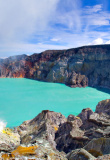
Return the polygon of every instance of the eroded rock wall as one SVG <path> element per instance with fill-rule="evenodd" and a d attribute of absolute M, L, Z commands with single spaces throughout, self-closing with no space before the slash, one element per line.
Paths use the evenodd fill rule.
<path fill-rule="evenodd" d="M 110 65 L 110 45 L 96 45 L 94 46 L 88 46 L 77 48 L 65 50 L 50 50 L 43 52 L 39 54 L 34 54 L 30 56 L 22 55 L 20 56 L 10 57 L 4 60 L 0 59 L 0 77 L 21 77 L 30 78 L 43 81 L 53 82 L 64 83 L 69 86 L 74 87 L 84 87 L 89 85 L 90 86 L 97 87 L 99 86 L 106 87 L 110 88 L 110 69 L 109 71 Z"/>

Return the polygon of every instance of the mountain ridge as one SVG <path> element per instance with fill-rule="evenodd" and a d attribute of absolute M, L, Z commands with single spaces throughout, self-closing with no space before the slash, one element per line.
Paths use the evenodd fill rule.
<path fill-rule="evenodd" d="M 38 54 L 36 53 L 33 54 L 29 56 L 25 55 L 12 56 L 8 58 L 0 60 L 0 78 L 4 77 L 25 78 L 29 78 L 42 81 L 52 82 L 59 83 L 63 83 L 71 87 L 84 87 L 88 86 L 97 87 L 101 87 L 110 88 L 109 79 L 110 81 L 110 72 L 108 68 L 110 67 L 109 61 L 110 59 L 110 45 L 105 45 L 83 46 L 81 47 L 68 49 L 66 50 L 47 50 Z"/>

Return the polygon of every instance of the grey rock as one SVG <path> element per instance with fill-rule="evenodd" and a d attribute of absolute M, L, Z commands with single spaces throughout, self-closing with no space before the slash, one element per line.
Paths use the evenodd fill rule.
<path fill-rule="evenodd" d="M 20 145 L 20 137 L 18 133 L 14 133 L 13 131 L 8 129 L 7 127 L 7 129 L 5 128 L 3 132 L 0 132 L 0 151 L 6 151 L 4 152 L 10 151 L 14 149 L 18 146 Z"/>
<path fill-rule="evenodd" d="M 73 115 L 69 115 L 67 118 L 68 123 L 69 122 L 70 122 L 74 123 L 72 124 L 79 127 L 83 124 L 81 119 L 79 118 L 81 117 L 77 117 Z"/>
<path fill-rule="evenodd" d="M 110 117 L 107 115 L 103 113 L 98 114 L 96 113 L 92 113 L 94 114 L 90 115 L 89 120 L 90 121 L 95 123 L 99 126 L 110 126 Z"/>
<path fill-rule="evenodd" d="M 88 138 L 85 136 L 84 135 L 84 131 L 81 130 L 78 126 L 76 122 L 78 121 L 74 120 L 73 122 L 67 122 L 61 125 L 55 135 L 55 141 L 57 145 L 58 146 L 56 146 L 59 151 L 64 151 L 66 153 L 70 152 L 70 151 L 75 149 L 78 148 L 84 147 L 84 145 L 88 142 Z"/>
<path fill-rule="evenodd" d="M 103 138 L 94 139 L 89 142 L 84 148 L 86 150 L 90 153 L 96 157 L 101 156 L 106 154 L 110 154 L 110 138 L 106 138 L 102 137 Z"/>
<path fill-rule="evenodd" d="M 67 160 L 66 155 L 65 153 L 61 152 L 61 153 L 55 149 L 53 148 L 52 147 L 49 143 L 49 142 L 43 139 L 36 139 L 36 143 L 33 145 L 31 144 L 20 146 L 14 150 L 10 153 L 4 153 L 6 154 L 2 153 L 1 156 L 1 157 L 3 160 L 8 159 L 37 159 L 42 160 L 40 159 L 47 160 L 56 160 L 58 159 L 63 160 Z M 7 155 L 7 159 L 6 157 Z"/>
<path fill-rule="evenodd" d="M 95 157 L 85 150 L 86 149 L 80 148 L 82 149 L 78 149 L 74 150 L 67 154 L 67 156 L 68 160 L 95 160 Z"/>
<path fill-rule="evenodd" d="M 60 113 L 53 112 L 51 111 L 50 111 L 47 110 L 43 111 L 37 116 L 33 119 L 29 121 L 25 122 L 17 128 L 19 135 L 20 133 L 21 139 L 21 143 L 24 144 L 28 144 L 29 142 L 33 143 L 36 139 L 36 138 L 40 138 L 42 137 L 50 142 L 51 145 L 55 148 L 56 148 L 56 144 L 54 140 L 55 138 L 55 134 L 58 129 L 60 125 L 67 121 L 67 119 Z"/>
<path fill-rule="evenodd" d="M 105 100 L 101 101 L 100 101 L 96 107 L 96 111 L 94 112 L 99 113 L 105 113 L 109 115 L 110 117 L 110 99 Z"/>
<path fill-rule="evenodd" d="M 110 160 L 110 154 L 102 156 L 100 156 L 95 160 Z"/>
<path fill-rule="evenodd" d="M 81 121 L 82 119 L 82 124 L 81 129 L 86 130 L 92 128 L 90 127 L 94 127 L 94 124 L 89 121 L 89 118 L 91 114 L 92 116 L 93 112 L 90 108 L 85 108 L 87 109 L 83 109 L 82 112 L 77 116 L 80 117 Z"/>

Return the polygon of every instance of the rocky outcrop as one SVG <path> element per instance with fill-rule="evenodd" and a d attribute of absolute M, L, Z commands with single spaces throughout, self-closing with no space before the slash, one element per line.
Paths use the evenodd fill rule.
<path fill-rule="evenodd" d="M 82 121 L 81 129 L 83 130 L 86 129 L 86 130 L 94 126 L 94 124 L 89 121 L 89 118 L 92 113 L 93 115 L 93 111 L 89 108 L 85 108 L 87 109 L 83 109 L 82 111 L 78 116 Z"/>
<path fill-rule="evenodd" d="M 110 99 L 106 99 L 108 100 L 104 100 L 98 103 L 98 105 L 96 107 L 96 111 L 95 112 L 100 114 L 101 113 L 105 113 L 110 116 Z"/>
<path fill-rule="evenodd" d="M 106 138 L 102 137 L 98 139 L 94 139 L 87 144 L 84 148 L 86 150 L 90 153 L 96 157 L 101 156 L 105 154 L 109 154 L 110 152 L 110 138 Z"/>
<path fill-rule="evenodd" d="M 101 156 L 100 156 L 95 160 L 109 160 L 110 158 L 110 154 L 107 155 Z"/>
<path fill-rule="evenodd" d="M 25 145 L 17 147 L 17 148 L 9 153 L 3 153 L 2 151 L 1 155 L 1 159 L 5 160 L 8 159 L 16 159 L 14 158 L 22 160 L 24 159 L 28 159 L 43 160 L 67 160 L 66 155 L 67 154 L 62 153 L 57 150 L 52 148 L 52 147 L 49 143 L 49 142 L 43 139 L 36 139 L 36 143 L 34 145 L 30 144 L 27 145 L 29 146 L 25 146 Z"/>
<path fill-rule="evenodd" d="M 93 46 L 87 46 L 76 48 L 65 50 L 51 50 L 45 51 L 39 54 L 34 54 L 30 56 L 23 55 L 19 56 L 10 57 L 5 59 L 0 59 L 0 77 L 22 77 L 34 79 L 44 81 L 62 83 L 72 87 L 84 87 L 90 85 L 88 86 L 97 87 L 106 87 L 110 88 L 110 69 L 109 71 L 110 65 L 110 45 L 97 45 Z"/>
<path fill-rule="evenodd" d="M 84 131 L 83 131 L 78 127 L 82 124 L 79 125 L 79 120 L 82 121 L 78 118 L 75 118 L 75 120 L 71 122 L 70 121 L 66 121 L 68 122 L 62 124 L 59 128 L 55 135 L 55 141 L 57 145 L 58 146 L 56 146 L 59 151 L 64 151 L 66 153 L 70 152 L 70 151 L 75 149 L 77 148 L 81 148 L 87 143 L 88 139 L 88 138 L 84 136 Z"/>
<path fill-rule="evenodd" d="M 110 126 L 110 117 L 107 115 L 103 113 L 100 114 L 94 113 L 91 115 L 90 114 L 89 121 L 93 122 L 100 127 L 103 126 L 101 127 L 106 126 Z"/>
<path fill-rule="evenodd" d="M 14 149 L 18 146 L 20 145 L 20 135 L 17 133 L 16 133 L 12 130 L 8 128 L 4 129 L 1 133 L 0 131 L 0 151 L 6 151 L 6 152 L 10 151 Z"/>
<path fill-rule="evenodd" d="M 82 149 L 77 149 L 72 151 L 68 154 L 67 155 L 67 159 L 70 160 L 95 160 L 95 157 L 85 150 L 86 149 L 80 148 Z"/>
<path fill-rule="evenodd" d="M 88 85 L 88 78 L 84 75 L 79 74 L 81 73 L 76 73 L 74 70 L 69 77 L 67 82 L 66 83 L 67 86 L 74 87 L 84 87 Z"/>
<path fill-rule="evenodd" d="M 67 121 L 65 117 L 66 116 L 64 116 L 60 113 L 53 112 L 51 111 L 46 110 L 44 111 L 43 111 L 37 116 L 33 119 L 29 121 L 27 121 L 20 125 L 17 129 L 17 130 L 21 137 L 21 143 L 23 144 L 27 144 L 31 142 L 33 145 L 36 141 L 36 137 L 37 139 L 40 138 L 45 138 L 43 139 L 48 140 L 53 147 L 56 148 L 56 144 L 54 140 L 55 140 L 55 134 L 57 131 L 60 125 L 66 122 Z"/>
<path fill-rule="evenodd" d="M 20 126 L 17 127 L 12 130 L 8 129 L 4 129 L 0 134 L 0 155 L 3 160 L 7 159 L 11 159 L 15 158 L 24 159 L 27 157 L 31 159 L 41 159 L 54 160 L 59 159 L 64 160 L 68 159 L 69 160 L 76 159 L 86 160 L 90 160 L 101 159 L 105 159 L 110 157 L 110 117 L 109 113 L 110 109 L 109 104 L 109 100 L 104 100 L 106 101 L 99 102 L 96 108 L 96 112 L 93 112 L 90 108 L 84 109 L 82 111 L 78 116 L 70 115 L 66 118 L 62 114 L 47 110 L 43 111 L 37 116 L 34 119 L 23 122 Z"/>

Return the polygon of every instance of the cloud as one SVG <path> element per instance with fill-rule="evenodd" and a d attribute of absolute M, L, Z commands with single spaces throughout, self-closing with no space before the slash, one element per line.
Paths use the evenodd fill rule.
<path fill-rule="evenodd" d="M 110 40 L 109 40 L 104 44 L 110 44 Z"/>
<path fill-rule="evenodd" d="M 85 12 L 88 14 L 95 13 L 101 11 L 103 6 L 101 5 L 103 4 L 97 4 L 99 5 L 90 6 L 86 6 L 85 8 Z"/>
<path fill-rule="evenodd" d="M 7 1 L 1 0 L 0 3 L 0 29 L 1 27 L 0 34 L 0 42 L 4 42 L 2 43 L 13 41 L 13 42 L 18 41 L 23 41 L 29 39 L 29 37 L 40 32 L 46 30 L 44 29 L 48 28 L 48 24 L 51 19 L 53 13 L 54 13 L 58 0 L 41 0 L 43 1 L 35 0 L 15 0 L 5 0 Z"/>
<path fill-rule="evenodd" d="M 93 6 L 93 12 L 97 12 L 102 10 L 102 4 L 97 5 Z"/>
<path fill-rule="evenodd" d="M 103 44 L 104 43 L 102 38 L 98 38 L 96 39 L 90 43 L 88 44 L 91 45 L 96 45 Z"/>
<path fill-rule="evenodd" d="M 60 40 L 59 38 L 53 38 L 49 40 L 56 42 Z"/>
<path fill-rule="evenodd" d="M 86 24 L 90 25 L 88 26 L 94 25 L 101 26 L 105 25 L 109 25 L 110 17 L 110 13 L 109 13 L 105 11 L 103 11 L 103 5 L 102 4 L 98 4 L 100 5 L 90 6 L 86 7 L 83 11 L 83 15 L 84 13 L 83 18 L 84 22 L 86 22 Z"/>
<path fill-rule="evenodd" d="M 106 44 L 110 44 L 110 40 L 106 41 L 105 42 L 102 38 L 98 38 L 96 39 L 87 45 L 95 45 Z"/>
<path fill-rule="evenodd" d="M 81 4 L 81 0 L 73 0 L 75 1 L 69 0 L 59 0 L 59 2 L 57 6 L 55 19 L 54 23 L 56 23 L 65 26 L 65 28 L 70 29 L 72 29 L 79 30 L 81 26 L 80 11 Z"/>
<path fill-rule="evenodd" d="M 44 50 L 49 49 L 60 49 L 71 48 L 86 45 L 89 43 L 94 44 L 101 44 L 105 42 L 109 41 L 109 33 L 110 31 L 109 26 L 110 16 L 110 12 L 103 10 L 103 4 L 99 4 L 91 6 L 86 6 L 82 7 L 82 0 L 41 0 L 43 1 L 35 0 L 6 0 L 1 0 L 0 3 L 0 57 L 5 57 L 16 54 L 27 54 L 38 53 Z"/>

